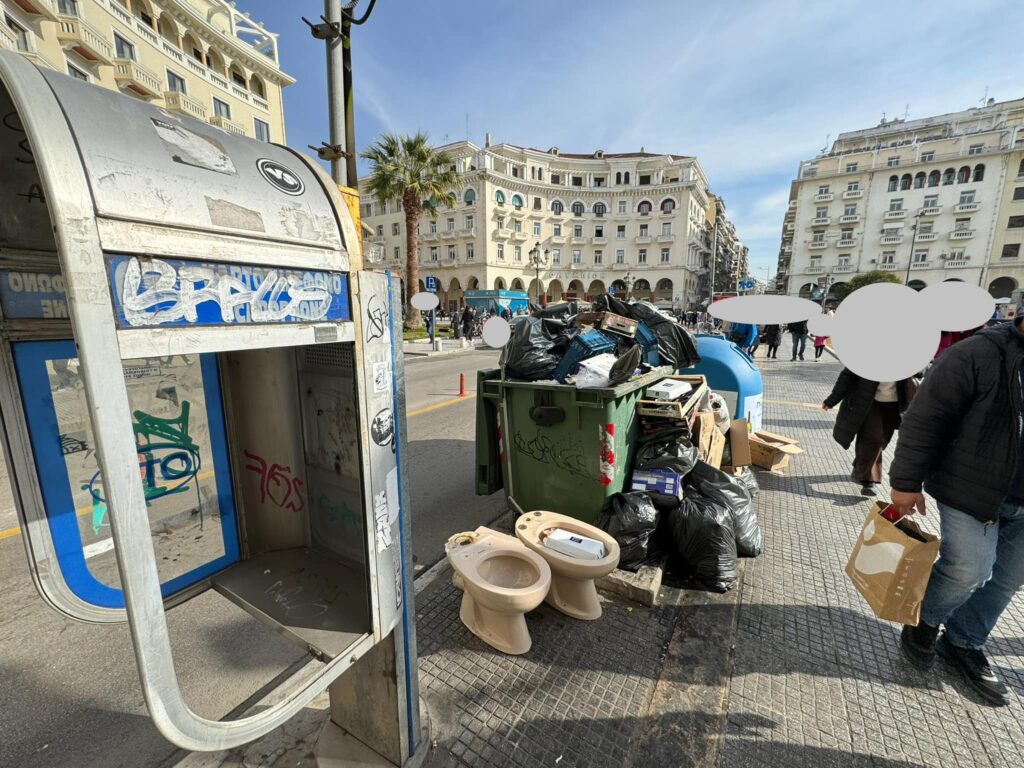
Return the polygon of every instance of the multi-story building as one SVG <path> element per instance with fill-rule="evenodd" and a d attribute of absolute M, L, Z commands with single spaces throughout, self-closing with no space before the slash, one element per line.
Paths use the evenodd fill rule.
<path fill-rule="evenodd" d="M 986 287 L 994 297 L 1008 297 L 1024 280 L 1024 164 L 1024 99 L 997 103 L 991 98 L 985 106 L 917 120 L 883 120 L 878 126 L 840 134 L 829 152 L 801 164 L 784 218 L 778 271 L 780 287 L 788 294 L 820 298 L 823 286 L 833 286 L 870 270 L 892 271 L 917 290 L 940 281 L 959 280 Z"/>
<path fill-rule="evenodd" d="M 0 0 L 0 46 L 22 53 L 35 63 L 212 123 L 230 132 L 279 143 L 286 141 L 281 89 L 295 81 L 279 68 L 277 37 L 224 0 Z"/>
<path fill-rule="evenodd" d="M 738 280 L 748 277 L 748 248 L 738 239 L 735 226 L 726 215 L 726 205 L 721 197 L 713 193 L 709 193 L 705 242 L 708 249 L 707 269 L 702 271 L 698 281 L 699 291 L 702 298 L 710 298 L 710 285 L 713 274 L 715 295 L 736 292 Z M 714 258 L 714 269 L 711 269 L 711 250 L 716 248 L 717 252 Z"/>
<path fill-rule="evenodd" d="M 504 144 L 491 146 L 489 139 L 482 148 L 465 140 L 441 147 L 453 158 L 459 178 L 456 207 L 440 210 L 436 218 L 424 214 L 419 222 L 418 249 L 420 276 L 438 276 L 444 306 L 459 306 L 465 290 L 488 289 L 527 290 L 534 301 L 541 295 L 549 301 L 590 297 L 610 289 L 653 300 L 662 306 L 684 308 L 699 302 L 698 279 L 710 253 L 706 243 L 709 196 L 706 178 L 697 158 L 644 152 L 567 154 L 554 147 L 547 151 Z M 406 254 L 405 218 L 398 201 L 363 200 L 362 217 L 376 232 L 368 241 L 383 246 L 386 266 L 403 271 Z M 540 253 L 540 270 L 531 262 L 531 250 Z"/>

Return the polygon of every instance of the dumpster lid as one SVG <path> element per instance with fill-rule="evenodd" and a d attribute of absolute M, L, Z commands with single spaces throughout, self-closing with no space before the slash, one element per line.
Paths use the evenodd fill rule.
<path fill-rule="evenodd" d="M 501 380 L 500 384 L 504 387 L 525 388 L 538 390 L 563 391 L 573 390 L 579 392 L 594 393 L 603 398 L 612 399 L 621 397 L 660 381 L 675 372 L 670 366 L 661 366 L 646 374 L 641 375 L 615 387 L 603 388 L 579 388 L 569 384 L 563 384 L 539 382 L 530 382 L 511 380 Z"/>

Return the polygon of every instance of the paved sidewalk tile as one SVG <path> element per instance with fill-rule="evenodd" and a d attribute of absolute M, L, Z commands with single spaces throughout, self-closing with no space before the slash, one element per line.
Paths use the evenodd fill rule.
<path fill-rule="evenodd" d="M 765 379 L 765 428 L 797 439 L 807 452 L 794 458 L 784 474 L 757 472 L 762 489 L 757 505 L 765 537 L 765 555 L 746 563 L 738 620 L 735 663 L 728 699 L 727 723 L 718 760 L 719 768 L 826 766 L 975 767 L 1020 765 L 1024 744 L 1024 599 L 1017 597 L 1003 617 L 989 645 L 990 656 L 1016 694 L 1011 706 L 997 709 L 984 706 L 955 673 L 939 662 L 933 671 L 921 673 L 907 666 L 898 648 L 898 625 L 877 620 L 845 575 L 844 568 L 868 507 L 849 477 L 851 457 L 830 436 L 836 412 L 824 413 L 819 407 L 841 369 L 835 362 L 761 361 Z M 937 533 L 937 516 L 932 503 L 924 527 Z"/>

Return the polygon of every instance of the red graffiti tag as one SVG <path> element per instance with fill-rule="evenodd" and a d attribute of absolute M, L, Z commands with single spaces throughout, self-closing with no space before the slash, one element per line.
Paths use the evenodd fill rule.
<path fill-rule="evenodd" d="M 244 453 L 251 463 L 246 464 L 245 469 L 260 475 L 260 488 L 261 502 L 266 503 L 268 499 L 275 505 L 280 508 L 298 512 L 304 508 L 304 501 L 301 493 L 302 479 L 293 476 L 291 467 L 275 464 L 268 465 L 267 461 L 262 457 L 245 450 Z"/>

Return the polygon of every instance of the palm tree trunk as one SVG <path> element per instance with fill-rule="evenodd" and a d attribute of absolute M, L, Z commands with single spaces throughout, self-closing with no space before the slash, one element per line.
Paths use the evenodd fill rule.
<path fill-rule="evenodd" d="M 405 285 L 406 315 L 403 328 L 410 329 L 419 328 L 421 324 L 420 312 L 412 306 L 411 299 L 418 291 L 418 228 L 420 209 L 419 201 L 414 194 L 405 194 L 403 198 L 403 209 L 405 213 L 406 237 L 406 252 L 407 256 L 405 274 Z"/>

